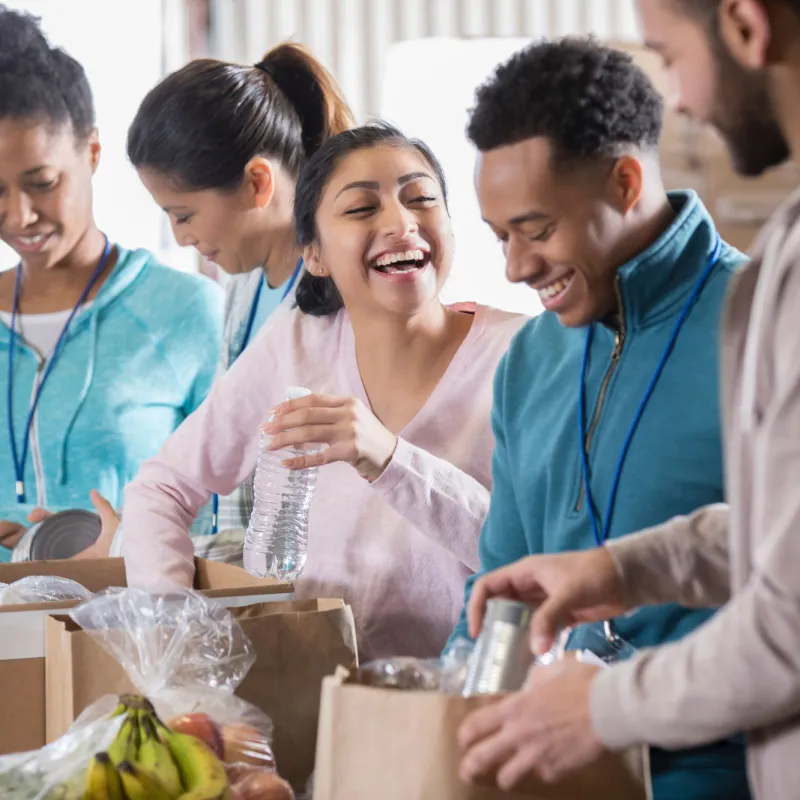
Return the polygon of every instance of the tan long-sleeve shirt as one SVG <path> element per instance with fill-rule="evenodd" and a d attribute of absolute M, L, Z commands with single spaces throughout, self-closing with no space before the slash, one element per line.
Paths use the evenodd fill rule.
<path fill-rule="evenodd" d="M 795 800 L 800 797 L 800 192 L 777 212 L 755 245 L 752 262 L 733 280 L 724 320 L 721 346 L 722 390 L 728 506 L 714 506 L 608 545 L 624 580 L 630 598 L 638 604 L 674 601 L 693 606 L 725 606 L 705 625 L 680 642 L 649 651 L 598 676 L 592 691 L 592 719 L 601 738 L 612 750 L 641 742 L 670 749 L 705 744 L 744 729 L 748 736 L 748 773 L 756 800 Z"/>

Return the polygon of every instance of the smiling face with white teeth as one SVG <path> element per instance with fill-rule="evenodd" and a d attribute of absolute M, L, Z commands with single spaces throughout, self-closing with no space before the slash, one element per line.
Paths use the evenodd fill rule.
<path fill-rule="evenodd" d="M 86 141 L 76 136 L 70 125 L 53 126 L 30 120 L 2 119 L 0 123 L 0 238 L 17 252 L 26 265 L 40 269 L 54 267 L 66 258 L 92 225 L 92 179 L 99 157 L 99 146 L 95 133 Z"/>
<path fill-rule="evenodd" d="M 410 147 L 382 144 L 351 152 L 338 163 L 321 197 L 315 218 L 318 239 L 306 248 L 306 264 L 311 273 L 332 276 L 348 309 L 359 307 L 412 315 L 438 300 L 439 292 L 451 269 L 453 250 L 452 227 L 436 172 L 421 153 Z"/>
<path fill-rule="evenodd" d="M 506 259 L 506 275 L 512 283 L 525 283 L 537 291 L 544 308 L 555 312 L 564 326 L 578 327 L 613 316 L 618 307 L 615 279 L 618 269 L 650 244 L 651 224 L 642 225 L 654 208 L 664 204 L 665 198 L 655 154 L 634 153 L 615 159 L 602 159 L 556 168 L 551 143 L 543 136 L 480 153 L 476 171 L 476 187 L 482 215 L 501 242 Z"/>

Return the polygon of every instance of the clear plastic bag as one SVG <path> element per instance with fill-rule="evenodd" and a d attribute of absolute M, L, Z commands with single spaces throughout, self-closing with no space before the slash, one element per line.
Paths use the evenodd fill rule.
<path fill-rule="evenodd" d="M 231 613 L 217 602 L 191 590 L 153 596 L 143 590 L 111 588 L 97 594 L 89 601 L 71 610 L 72 619 L 122 665 L 136 690 L 151 699 L 162 719 L 201 708 L 221 717 L 220 721 L 251 719 L 267 735 L 271 735 L 271 723 L 262 712 L 236 697 L 234 693 L 254 663 L 255 655 L 252 645 Z"/>
<path fill-rule="evenodd" d="M 375 660 L 365 664 L 358 669 L 355 676 L 355 680 L 362 685 L 410 691 L 439 691 L 441 672 L 439 661 L 431 659 L 419 659 L 411 657 L 396 657 Z"/>
<path fill-rule="evenodd" d="M 111 718 L 107 715 L 98 717 L 93 714 L 84 714 L 75 724 L 67 735 L 46 746 L 40 750 L 0 757 L 0 796 L 5 800 L 82 800 L 85 789 L 85 767 L 97 751 L 102 751 L 111 745 L 118 734 L 122 721 L 121 717 Z M 76 771 L 76 764 L 83 765 Z"/>
<path fill-rule="evenodd" d="M 465 688 L 470 660 L 476 648 L 472 641 L 461 638 L 453 642 L 440 659 L 419 659 L 407 657 L 386 658 L 369 662 L 360 667 L 353 677 L 353 681 L 364 685 L 410 691 L 434 691 L 452 694 L 461 694 Z M 576 659 L 604 666 L 629 657 L 635 653 L 636 649 L 613 632 L 611 625 L 603 622 L 586 624 L 563 630 L 549 653 L 531 660 L 531 668 L 549 665 L 566 657 L 573 651 Z"/>
<path fill-rule="evenodd" d="M 70 600 L 88 600 L 93 596 L 91 592 L 74 580 L 55 576 L 27 576 L 11 584 L 0 583 L 0 606 L 34 603 L 51 602 L 58 602 Z"/>
<path fill-rule="evenodd" d="M 156 596 L 137 589 L 108 589 L 69 612 L 74 620 L 121 664 L 139 695 L 101 698 L 83 713 L 48 756 L 49 747 L 28 756 L 24 763 L 29 773 L 48 776 L 46 783 L 60 793 L 18 794 L 29 800 L 102 797 L 108 783 L 121 782 L 129 797 L 128 783 L 138 790 L 155 776 L 159 792 L 145 790 L 144 796 L 179 797 L 202 774 L 211 796 L 221 795 L 229 788 L 233 798 L 292 800 L 291 788 L 277 775 L 271 745 L 272 723 L 263 712 L 234 694 L 256 659 L 252 645 L 230 612 L 217 602 L 189 589 Z M 0 760 L 0 787 L 4 778 L 4 763 Z M 19 775 L 19 764 L 5 766 Z M 108 725 L 116 723 L 116 731 L 109 734 Z M 95 776 L 100 790 L 93 790 Z"/>
<path fill-rule="evenodd" d="M 358 669 L 353 678 L 355 682 L 375 687 L 419 691 L 434 691 L 453 694 L 460 694 L 466 675 L 467 662 L 473 649 L 473 643 L 466 639 L 457 639 L 439 659 L 420 659 L 409 657 L 385 658 L 366 663 Z"/>

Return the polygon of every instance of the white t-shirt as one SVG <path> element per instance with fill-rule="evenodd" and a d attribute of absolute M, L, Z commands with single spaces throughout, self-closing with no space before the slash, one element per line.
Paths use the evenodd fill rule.
<path fill-rule="evenodd" d="M 16 331 L 46 359 L 50 357 L 61 333 L 73 309 L 49 313 L 16 315 Z M 10 329 L 12 313 L 2 311 L 0 315 L 0 320 Z M 91 304 L 84 304 L 83 310 Z"/>

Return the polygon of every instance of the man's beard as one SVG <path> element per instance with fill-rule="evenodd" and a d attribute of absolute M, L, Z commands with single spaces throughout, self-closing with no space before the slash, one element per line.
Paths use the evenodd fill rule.
<path fill-rule="evenodd" d="M 786 161 L 791 155 L 788 143 L 778 123 L 764 75 L 748 72 L 731 58 L 720 40 L 711 45 L 716 68 L 716 102 L 708 122 L 715 127 L 726 143 L 736 170 L 740 175 L 754 177 Z"/>

